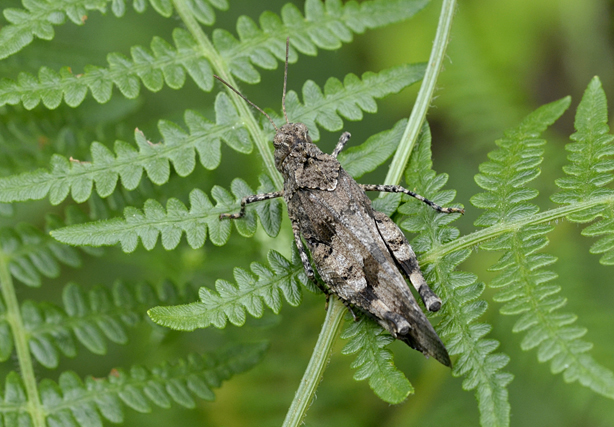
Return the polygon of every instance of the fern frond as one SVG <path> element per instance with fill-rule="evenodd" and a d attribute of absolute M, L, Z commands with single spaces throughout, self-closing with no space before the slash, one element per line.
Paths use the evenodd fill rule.
<path fill-rule="evenodd" d="M 148 199 L 142 211 L 132 207 L 124 208 L 124 219 L 118 218 L 102 221 L 75 225 L 51 232 L 52 236 L 62 242 L 74 245 L 105 246 L 120 243 L 124 252 L 132 252 L 137 248 L 139 236 L 146 249 L 153 249 L 160 234 L 163 246 L 167 249 L 175 248 L 179 243 L 182 233 L 185 231 L 189 244 L 194 248 L 202 247 L 206 239 L 208 228 L 211 241 L 218 246 L 227 243 L 233 222 L 242 236 L 252 236 L 256 229 L 254 210 L 268 235 L 275 236 L 279 231 L 281 216 L 281 205 L 279 199 L 271 200 L 248 206 L 245 217 L 237 221 L 219 221 L 219 214 L 237 211 L 242 196 L 254 194 L 243 180 L 237 179 L 230 185 L 236 200 L 220 187 L 215 186 L 211 193 L 218 204 L 214 207 L 207 196 L 201 190 L 193 190 L 190 196 L 190 211 L 177 199 L 170 199 L 167 203 L 166 211 L 156 200 Z M 346 153 L 339 156 L 341 163 L 356 177 L 373 170 L 388 159 L 396 148 L 404 130 L 404 119 L 395 125 L 393 129 L 376 134 L 359 146 L 348 149 Z M 269 178 L 263 175 L 258 193 L 274 191 Z M 394 206 L 387 208 L 381 207 L 386 213 L 397 208 L 399 197 L 393 196 L 383 199 Z M 124 170 L 134 173 L 127 166 Z M 0 189 L 4 181 L 0 178 Z M 125 186 L 126 182 L 120 174 Z"/>
<path fill-rule="evenodd" d="M 246 318 L 246 311 L 253 317 L 259 318 L 263 315 L 265 306 L 269 308 L 276 314 L 280 312 L 282 301 L 282 294 L 290 305 L 295 306 L 299 305 L 302 299 L 300 284 L 306 285 L 307 279 L 304 273 L 303 266 L 297 252 L 293 252 L 291 262 L 275 251 L 271 250 L 268 255 L 269 267 L 255 262 L 251 264 L 252 273 L 240 268 L 234 268 L 235 284 L 220 279 L 216 281 L 216 291 L 203 287 L 199 291 L 200 301 L 184 305 L 151 308 L 148 313 L 153 321 L 163 326 L 181 330 L 193 330 L 199 328 L 205 328 L 212 325 L 218 328 L 224 328 L 228 321 L 237 326 L 244 325 Z"/>
<path fill-rule="evenodd" d="M 285 62 L 285 41 L 289 36 L 292 47 L 306 55 L 316 55 L 318 48 L 330 50 L 337 49 L 344 43 L 351 42 L 353 33 L 362 33 L 367 29 L 372 29 L 408 19 L 425 7 L 429 0 L 377 0 L 342 4 L 341 0 L 306 0 L 305 5 L 305 12 L 304 16 L 295 5 L 288 3 L 281 9 L 281 18 L 272 12 L 263 12 L 259 18 L 260 28 L 250 17 L 240 16 L 236 26 L 239 41 L 228 31 L 221 29 L 214 30 L 212 37 L 213 44 L 228 65 L 230 72 L 243 81 L 253 84 L 260 82 L 260 75 L 253 65 L 266 69 L 273 69 L 277 67 L 277 60 Z M 289 63 L 296 62 L 296 54 L 291 50 Z"/>
<path fill-rule="evenodd" d="M 186 111 L 184 119 L 189 129 L 189 134 L 172 122 L 160 121 L 158 127 L 165 140 L 164 144 L 153 144 L 139 131 L 134 132 L 138 150 L 124 141 L 116 141 L 113 153 L 101 143 L 94 142 L 91 147 L 91 161 L 79 161 L 56 154 L 51 158 L 51 171 L 41 169 L 31 172 L 0 178 L 0 202 L 11 202 L 42 199 L 49 194 L 51 204 L 59 204 L 71 193 L 73 199 L 78 202 L 86 201 L 91 195 L 94 183 L 99 197 L 107 197 L 114 191 L 120 178 L 123 186 L 130 190 L 137 187 L 145 171 L 152 182 L 159 185 L 166 183 L 170 175 L 170 161 L 180 176 L 186 176 L 193 172 L 195 165 L 195 152 L 198 152 L 201 163 L 206 169 L 215 169 L 221 162 L 221 140 L 225 141 L 234 150 L 244 153 L 252 152 L 252 144 L 249 135 L 232 103 L 224 93 L 220 93 L 215 101 L 216 125 L 191 110 Z M 293 119 L 307 124 L 315 141 L 320 137 L 316 122 L 329 130 L 339 130 L 344 125 L 340 115 L 352 120 L 359 120 L 362 116 L 362 110 L 374 112 L 376 107 L 374 98 L 380 98 L 396 92 L 420 80 L 424 72 L 424 64 L 399 66 L 377 73 L 364 73 L 361 79 L 352 74 L 347 75 L 343 84 L 338 79 L 330 78 L 324 86 L 324 95 L 312 81 L 307 81 L 303 87 L 305 105 L 300 104 L 294 91 L 288 93 L 287 104 L 288 112 Z M 376 151 L 368 165 L 356 169 L 357 173 L 366 173 L 384 161 L 398 143 L 391 140 L 390 135 L 383 133 L 376 142 L 388 141 L 383 151 L 374 150 L 372 141 L 343 155 L 341 159 L 349 159 L 350 154 L 354 163 L 359 164 L 358 153 L 363 160 Z"/>
<path fill-rule="evenodd" d="M 499 341 L 483 338 L 492 329 L 489 324 L 475 322 L 487 310 L 487 302 L 479 299 L 484 289 L 484 285 L 476 282 L 476 275 L 453 270 L 470 255 L 470 250 L 456 250 L 429 264 L 424 271 L 425 278 L 443 302 L 439 315 L 441 319 L 437 329 L 450 354 L 461 356 L 454 362 L 453 375 L 458 376 L 464 375 L 463 388 L 467 390 L 475 390 L 479 406 L 481 425 L 486 426 L 508 426 L 510 413 L 507 386 L 512 379 L 512 375 L 501 370 L 510 362 L 507 355 L 492 352 L 499 346 Z M 400 223 L 407 231 L 421 233 L 411 242 L 415 252 L 425 252 L 458 238 L 459 230 L 448 225 L 459 216 L 440 214 L 414 199 L 399 207 L 399 212 L 409 216 Z M 419 193 L 439 204 L 447 206 L 454 199 L 455 191 L 441 190 L 447 180 L 446 174 L 437 175 L 432 169 L 430 131 L 425 127 L 412 154 L 405 178 L 410 188 L 416 188 Z"/>
<path fill-rule="evenodd" d="M 0 79 L 0 105 L 22 103 L 26 109 L 32 109 L 41 102 L 49 109 L 57 108 L 63 100 L 71 107 L 76 107 L 83 101 L 89 89 L 96 102 L 103 103 L 110 99 L 114 84 L 126 98 L 136 98 L 139 94 L 141 81 L 149 91 L 158 92 L 165 83 L 171 88 L 178 89 L 184 86 L 186 71 L 201 89 L 208 92 L 213 88 L 213 73 L 210 60 L 188 31 L 178 28 L 173 31 L 174 47 L 158 36 L 153 39 L 149 49 L 137 45 L 131 49 L 131 59 L 119 53 L 112 53 L 107 56 L 108 68 L 87 66 L 82 74 L 74 75 L 69 67 L 64 67 L 57 72 L 47 67 L 40 68 L 37 76 L 22 71 L 16 80 Z M 294 5 L 288 5 L 281 11 L 289 27 L 303 32 L 294 34 L 286 28 L 278 29 L 278 18 L 269 12 L 262 21 L 269 23 L 281 37 L 279 41 L 272 39 L 269 33 L 260 37 L 264 46 L 258 46 L 253 54 L 242 50 L 243 46 L 222 30 L 214 31 L 217 53 L 229 66 L 229 71 L 248 83 L 257 83 L 261 77 L 246 58 L 274 69 L 277 63 L 265 47 L 272 49 L 280 60 L 285 59 L 283 44 L 287 36 L 291 36 L 291 43 L 300 50 L 315 54 L 315 45 L 331 49 L 340 47 L 340 40 L 333 43 L 329 39 L 339 33 L 347 33 L 351 39 L 351 28 L 362 30 L 403 20 L 410 17 L 427 4 L 426 0 L 367 1 L 358 8 L 354 2 L 342 7 L 339 0 L 328 0 L 326 9 L 340 15 L 332 22 L 324 22 L 328 28 L 324 33 L 320 28 L 312 28 Z M 309 0 L 306 5 L 309 16 L 318 19 L 324 10 L 320 0 Z M 247 25 L 248 18 L 244 18 L 240 26 L 243 33 L 250 35 L 256 24 Z M 231 46 L 243 54 L 234 60 L 225 55 Z M 252 46 L 253 40 L 250 36 L 245 43 Z M 156 0 L 162 3 L 171 4 L 169 0 Z M 343 16 L 347 17 L 347 27 L 343 23 Z M 316 20 L 316 27 L 320 21 Z"/>
<path fill-rule="evenodd" d="M 578 107 L 575 120 L 576 132 L 570 137 L 574 142 L 566 145 L 566 150 L 571 153 L 567 156 L 572 164 L 562 168 L 568 177 L 556 179 L 556 184 L 564 190 L 553 195 L 551 199 L 557 203 L 572 205 L 585 202 L 598 197 L 614 197 L 614 190 L 604 187 L 613 180 L 614 161 L 611 156 L 614 155 L 614 136 L 609 134 L 607 102 L 599 77 L 594 77 L 588 86 Z M 605 202 L 567 217 L 572 222 L 587 223 L 600 216 L 600 220 L 585 228 L 581 233 L 586 236 L 603 236 L 591 248 L 591 253 L 601 254 L 600 263 L 607 265 L 614 265 L 614 206 L 613 202 Z"/>
<path fill-rule="evenodd" d="M 22 103 L 26 109 L 32 109 L 42 102 L 45 107 L 52 109 L 57 108 L 63 100 L 68 106 L 75 107 L 82 103 L 89 90 L 96 101 L 100 103 L 107 102 L 111 97 L 114 84 L 126 98 L 135 98 L 139 95 L 141 81 L 150 91 L 159 91 L 165 82 L 170 88 L 179 89 L 185 84 L 186 71 L 203 91 L 210 91 L 213 86 L 213 76 L 209 61 L 200 55 L 195 39 L 184 29 L 176 29 L 173 33 L 174 47 L 158 36 L 153 39 L 149 50 L 140 46 L 132 47 L 131 52 L 132 60 L 119 53 L 111 53 L 106 57 L 110 67 L 86 66 L 83 74 L 74 75 L 69 67 L 64 67 L 57 72 L 47 67 L 40 68 L 37 77 L 25 72 L 19 74 L 17 81 L 6 79 L 0 80 L 0 105 Z"/>
<path fill-rule="evenodd" d="M 0 202 L 11 202 L 42 199 L 49 194 L 51 204 L 60 204 L 70 193 L 75 201 L 82 202 L 90 198 L 94 183 L 99 197 L 107 197 L 115 190 L 119 178 L 126 189 L 133 190 L 139 185 L 144 170 L 153 184 L 162 185 L 168 181 L 170 174 L 170 162 L 180 176 L 186 176 L 193 172 L 195 165 L 195 154 L 198 153 L 202 165 L 207 169 L 215 169 L 221 161 L 221 140 L 237 151 L 248 154 L 252 149 L 252 143 L 246 130 L 240 126 L 240 118 L 226 94 L 220 93 L 215 101 L 216 123 L 214 124 L 197 113 L 190 110 L 185 111 L 184 120 L 189 129 L 189 133 L 170 121 L 160 121 L 158 126 L 165 142 L 161 144 L 155 144 L 147 140 L 144 134 L 138 128 L 135 132 L 136 150 L 131 144 L 116 140 L 113 153 L 105 146 L 97 142 L 91 144 L 91 161 L 81 161 L 55 154 L 51 159 L 51 171 L 41 169 L 31 172 L 0 178 Z"/>
<path fill-rule="evenodd" d="M 60 270 L 60 264 L 64 264 L 74 268 L 81 266 L 81 258 L 75 249 L 59 243 L 30 224 L 21 223 L 14 227 L 7 227 L 0 229 L 0 254 L 6 261 L 11 275 L 28 286 L 37 287 L 41 285 L 41 276 L 48 277 L 58 277 Z"/>
<path fill-rule="evenodd" d="M 133 327 L 145 319 L 145 313 L 148 308 L 163 303 L 179 303 L 177 287 L 167 282 L 162 294 L 157 293 L 150 285 L 144 284 L 129 286 L 121 282 L 116 282 L 111 289 L 99 286 L 89 291 L 87 297 L 80 286 L 69 283 L 63 290 L 64 309 L 50 303 L 37 303 L 26 300 L 22 305 L 21 310 L 25 327 L 29 334 L 29 349 L 39 363 L 48 368 L 57 368 L 61 354 L 67 357 L 75 357 L 77 353 L 75 338 L 91 352 L 97 354 L 106 354 L 107 350 L 106 340 L 119 344 L 126 344 L 128 340 L 126 326 Z M 0 354 L 4 354 L 5 350 L 1 345 L 6 341 L 0 340 Z"/>
<path fill-rule="evenodd" d="M 373 113 L 377 111 L 377 105 L 375 100 L 398 92 L 422 79 L 426 68 L 425 64 L 413 64 L 396 66 L 377 73 L 366 72 L 359 78 L 351 73 L 345 76 L 343 83 L 335 78 L 329 78 L 324 87 L 324 93 L 314 82 L 309 80 L 303 85 L 302 92 L 304 104 L 299 103 L 297 94 L 292 90 L 287 93 L 286 104 L 288 115 L 294 121 L 306 124 L 313 139 L 317 141 L 320 137 L 318 125 L 330 131 L 336 131 L 342 129 L 343 125 L 342 116 L 350 120 L 362 120 L 362 111 Z"/>
<path fill-rule="evenodd" d="M 164 249 L 174 249 L 179 244 L 182 234 L 186 233 L 188 244 L 193 248 L 199 248 L 203 246 L 208 234 L 211 241 L 216 245 L 223 245 L 228 241 L 233 223 L 241 235 L 248 237 L 256 232 L 256 215 L 269 236 L 276 236 L 279 231 L 281 220 L 281 202 L 277 199 L 261 202 L 254 206 L 248 206 L 245 216 L 237 221 L 220 220 L 220 214 L 238 211 L 241 198 L 255 193 L 243 180 L 236 178 L 231 184 L 232 195 L 222 187 L 214 186 L 211 193 L 216 203 L 215 207 L 207 195 L 197 188 L 190 193 L 190 210 L 179 199 L 171 198 L 167 201 L 166 210 L 158 201 L 151 199 L 147 200 L 142 210 L 131 207 L 124 209 L 124 217 L 83 224 L 79 224 L 52 231 L 52 236 L 59 241 L 73 245 L 106 246 L 120 243 L 124 252 L 131 252 L 136 249 L 139 239 L 148 251 L 154 248 L 160 235 Z M 272 182 L 263 174 L 258 192 L 272 192 Z"/>
<path fill-rule="evenodd" d="M 25 9 L 8 8 L 4 9 L 3 14 L 5 18 L 10 24 L 3 27 L 0 31 L 0 60 L 18 52 L 32 42 L 35 37 L 45 40 L 52 40 L 55 34 L 53 26 L 65 24 L 67 18 L 77 25 L 83 25 L 88 17 L 88 11 L 96 10 L 106 14 L 108 4 L 111 3 L 111 11 L 117 17 L 122 17 L 126 9 L 126 0 L 62 0 L 50 2 L 42 0 L 30 0 L 24 2 Z M 211 25 L 215 22 L 215 13 L 214 8 L 221 10 L 228 10 L 227 0 L 190 0 L 188 3 L 194 15 L 202 24 Z M 172 2 L 168 0 L 149 0 L 155 10 L 165 17 L 170 17 L 173 11 Z M 145 12 L 147 0 L 137 0 L 132 2 L 133 8 L 140 13 Z"/>
<path fill-rule="evenodd" d="M 553 230 L 553 226 L 542 224 L 524 225 L 513 231 L 504 233 L 492 240 L 481 245 L 482 249 L 505 251 L 499 260 L 490 269 L 501 272 L 492 280 L 491 286 L 500 290 L 493 299 L 506 303 L 500 310 L 502 314 L 521 316 L 514 326 L 514 332 L 527 331 L 521 345 L 523 350 L 538 348 L 538 360 L 542 362 L 551 361 L 551 372 L 557 373 L 563 372 L 565 381 L 570 382 L 577 381 L 597 392 L 614 398 L 614 375 L 594 361 L 586 352 L 592 348 L 592 344 L 581 340 L 587 329 L 573 325 L 577 318 L 574 314 L 557 311 L 566 304 L 566 299 L 559 295 L 561 287 L 549 283 L 557 277 L 556 273 L 543 269 L 557 260 L 554 256 L 539 251 L 549 243 L 546 234 Z M 569 107 L 570 99 L 566 98 L 541 107 L 526 117 L 518 127 L 504 133 L 505 137 L 497 142 L 499 149 L 489 154 L 491 161 L 480 165 L 481 174 L 476 176 L 476 183 L 489 192 L 478 194 L 472 198 L 473 205 L 488 210 L 477 219 L 476 226 L 492 226 L 533 217 L 540 209 L 529 201 L 537 196 L 537 190 L 527 187 L 528 183 L 539 175 L 545 141 L 538 136 Z M 588 183 L 582 190 L 561 192 L 557 197 L 568 201 L 594 196 L 595 187 Z M 579 108 L 579 115 L 591 109 L 588 104 L 595 105 L 592 98 L 596 84 L 588 88 L 593 91 Z M 572 157 L 590 159 L 597 151 L 584 147 L 571 147 L 583 149 L 586 154 Z M 572 167 L 565 170 L 578 172 L 578 183 L 584 177 L 580 168 Z M 584 171 L 587 175 L 599 176 L 599 167 L 594 171 Z M 603 123 L 596 122 L 596 126 L 603 128 Z M 602 179 L 595 179 L 596 188 Z"/>
<path fill-rule="evenodd" d="M 216 397 L 211 389 L 220 387 L 222 383 L 237 374 L 244 372 L 259 363 L 267 347 L 267 344 L 245 344 L 231 347 L 227 349 L 202 355 L 190 354 L 185 361 L 181 359 L 172 364 L 166 363 L 150 369 L 137 365 L 133 366 L 128 372 L 114 368 L 107 378 L 99 378 L 87 377 L 84 382 L 72 371 L 62 372 L 57 383 L 48 379 L 42 380 L 39 385 L 41 402 L 46 415 L 47 425 L 84 427 L 101 426 L 104 419 L 114 423 L 124 422 L 124 405 L 140 412 L 151 412 L 153 405 L 163 408 L 169 408 L 172 402 L 191 409 L 196 406 L 195 398 L 211 401 Z M 27 413 L 29 409 L 24 387 L 18 375 L 14 371 L 6 377 L 4 398 L 12 403 L 0 408 L 0 414 L 7 426 L 27 426 L 32 425 Z"/>
<path fill-rule="evenodd" d="M 14 175 L 48 166 L 52 154 L 60 154 L 64 156 L 83 159 L 89 157 L 92 140 L 97 139 L 104 141 L 123 139 L 130 134 L 123 124 L 131 114 L 134 114 L 139 105 L 138 101 L 118 97 L 105 104 L 91 104 L 84 109 L 75 110 L 68 107 L 62 107 L 52 111 L 47 110 L 27 111 L 20 107 L 5 107 L 0 119 L 0 176 Z"/>
<path fill-rule="evenodd" d="M 480 174 L 476 175 L 475 180 L 477 184 L 489 192 L 476 194 L 471 200 L 475 206 L 487 210 L 478 219 L 474 225 L 484 227 L 493 225 L 503 222 L 511 222 L 524 216 L 536 214 L 540 209 L 535 205 L 525 202 L 538 196 L 538 191 L 524 185 L 535 178 L 541 173 L 538 166 L 542 163 L 543 146 L 547 141 L 538 138 L 540 134 L 557 119 L 569 106 L 570 98 L 568 97 L 541 107 L 526 117 L 517 128 L 506 131 L 503 139 L 495 142 L 501 148 L 489 154 L 490 161 L 480 165 Z"/>
<path fill-rule="evenodd" d="M 357 369 L 353 377 L 358 382 L 369 378 L 369 385 L 378 397 L 391 404 L 397 404 L 405 400 L 409 394 L 413 393 L 414 389 L 403 373 L 396 368 L 392 361 L 394 355 L 385 347 L 394 341 L 393 337 L 386 333 L 384 329 L 369 318 L 363 318 L 356 322 L 349 322 L 347 327 L 342 334 L 341 338 L 350 340 L 342 350 L 342 354 L 358 354 L 350 366 Z"/>

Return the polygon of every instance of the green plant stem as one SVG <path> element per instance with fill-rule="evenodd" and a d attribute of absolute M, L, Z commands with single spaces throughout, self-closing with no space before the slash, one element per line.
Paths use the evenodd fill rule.
<path fill-rule="evenodd" d="M 27 340 L 28 333 L 25 329 L 8 264 L 9 260 L 6 255 L 0 253 L 0 287 L 3 299 L 6 306 L 6 313 L 5 318 L 10 327 L 14 342 L 22 381 L 25 387 L 27 398 L 26 410 L 30 414 L 34 427 L 45 427 L 45 412 L 41 404 L 31 356 Z"/>
<path fill-rule="evenodd" d="M 423 125 L 435 88 L 438 76 L 442 66 L 446 48 L 448 43 L 454 14 L 456 7 L 456 0 L 444 0 L 443 2 L 435 39 L 423 81 L 403 135 L 392 161 L 384 184 L 399 184 L 403 175 L 413 149 Z"/>
<path fill-rule="evenodd" d="M 614 197 L 610 196 L 605 196 L 552 209 L 538 214 L 515 221 L 497 224 L 461 237 L 449 243 L 435 247 L 420 257 L 420 264 L 430 264 L 450 253 L 463 249 L 472 249 L 477 247 L 480 243 L 494 238 L 504 233 L 512 231 L 517 231 L 526 226 L 540 224 L 549 223 L 583 211 L 599 205 L 614 205 Z"/>
<path fill-rule="evenodd" d="M 173 0 L 173 4 L 179 16 L 197 42 L 204 57 L 209 60 L 216 74 L 218 75 L 235 88 L 239 87 L 226 66 L 224 61 L 212 44 L 198 23 L 184 0 Z M 231 95 L 230 97 L 260 153 L 266 169 L 269 175 L 273 181 L 277 190 L 283 189 L 283 180 L 276 168 L 272 151 L 272 144 L 268 139 L 266 135 L 260 128 L 257 122 L 246 103 L 240 99 L 228 88 L 226 88 Z"/>
<path fill-rule="evenodd" d="M 325 370 L 345 311 L 345 307 L 341 301 L 335 298 L 331 298 L 324 323 L 309 363 L 284 421 L 283 427 L 297 427 L 301 425 Z"/>

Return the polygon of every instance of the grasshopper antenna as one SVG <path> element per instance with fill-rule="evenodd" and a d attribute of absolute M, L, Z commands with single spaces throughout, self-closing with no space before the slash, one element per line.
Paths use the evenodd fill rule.
<path fill-rule="evenodd" d="M 286 54 L 285 61 L 284 82 L 283 86 L 282 103 L 282 108 L 285 119 L 287 124 L 289 124 L 288 116 L 287 115 L 285 103 L 286 94 L 287 80 L 288 69 L 289 47 L 289 37 L 287 37 L 286 42 Z"/>
<path fill-rule="evenodd" d="M 227 82 L 218 76 L 216 74 L 212 76 L 221 82 L 233 91 L 261 113 L 267 118 L 274 128 L 275 128 L 276 132 L 279 132 L 279 130 L 270 116 L 264 111 L 236 89 Z M 285 113 L 285 107 L 284 109 L 284 115 Z M 286 115 L 286 119 L 287 121 L 287 117 Z"/>

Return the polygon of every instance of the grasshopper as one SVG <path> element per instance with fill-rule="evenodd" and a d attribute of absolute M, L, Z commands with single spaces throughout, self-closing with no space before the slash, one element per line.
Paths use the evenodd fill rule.
<path fill-rule="evenodd" d="M 275 165 L 284 178 L 284 187 L 282 191 L 253 195 L 242 198 L 240 212 L 220 215 L 220 219 L 237 219 L 242 217 L 248 204 L 283 196 L 286 203 L 295 241 L 306 274 L 328 297 L 331 292 L 342 300 L 356 319 L 353 307 L 358 309 L 374 319 L 393 336 L 426 355 L 433 357 L 446 366 L 452 366 L 448 352 L 417 303 L 404 278 L 407 277 L 420 296 L 427 310 L 434 312 L 441 308 L 442 301 L 430 288 L 423 277 L 415 254 L 400 228 L 386 215 L 373 209 L 365 191 L 372 191 L 401 193 L 414 197 L 441 213 L 465 213 L 462 208 L 445 208 L 399 185 L 365 185 L 357 183 L 341 166 L 337 157 L 350 138 L 350 133 L 344 131 L 331 155 L 324 153 L 312 142 L 306 125 L 302 123 L 290 123 L 285 106 L 289 45 L 289 38 L 286 42 L 286 54 L 282 106 L 286 123 L 278 128 L 270 116 L 220 77 L 214 76 L 268 118 L 276 132 L 273 142 Z M 312 266 L 304 244 L 309 248 L 315 271 Z M 316 278 L 315 270 L 326 285 L 322 285 Z"/>

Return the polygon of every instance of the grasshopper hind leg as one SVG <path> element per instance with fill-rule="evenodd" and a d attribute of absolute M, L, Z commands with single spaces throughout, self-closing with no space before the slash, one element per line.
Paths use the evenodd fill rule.
<path fill-rule="evenodd" d="M 428 311 L 435 312 L 441 308 L 442 301 L 432 290 L 428 285 L 425 280 L 420 269 L 416 256 L 405 236 L 395 223 L 387 216 L 383 213 L 374 210 L 374 217 L 379 231 L 391 254 L 400 266 L 404 274 L 412 284 L 420 296 Z"/>

